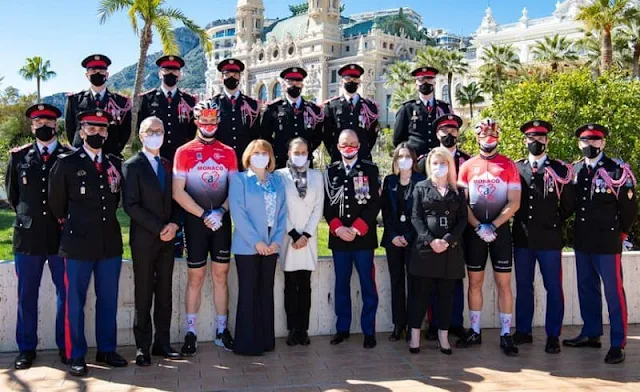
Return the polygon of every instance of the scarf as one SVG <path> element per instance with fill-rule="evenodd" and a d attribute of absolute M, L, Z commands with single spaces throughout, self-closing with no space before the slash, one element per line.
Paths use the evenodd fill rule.
<path fill-rule="evenodd" d="M 307 191 L 307 171 L 310 164 L 309 160 L 303 167 L 296 167 L 288 160 L 287 166 L 291 174 L 300 198 L 304 199 L 306 195 Z"/>

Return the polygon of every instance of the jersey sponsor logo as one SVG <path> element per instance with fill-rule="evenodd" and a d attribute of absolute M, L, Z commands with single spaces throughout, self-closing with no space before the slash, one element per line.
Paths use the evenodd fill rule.
<path fill-rule="evenodd" d="M 477 186 L 478 194 L 481 195 L 488 200 L 493 200 L 493 196 L 497 188 L 494 184 L 488 183 L 490 184 L 481 184 Z"/>

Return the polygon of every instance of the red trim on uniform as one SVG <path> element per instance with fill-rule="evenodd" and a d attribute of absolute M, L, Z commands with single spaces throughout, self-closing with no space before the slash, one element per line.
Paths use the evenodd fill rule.
<path fill-rule="evenodd" d="M 290 72 L 286 74 L 285 75 L 284 79 L 299 80 L 303 80 L 304 78 L 304 77 L 301 73 L 297 72 Z"/>
<path fill-rule="evenodd" d="M 369 230 L 369 227 L 365 221 L 360 218 L 356 218 L 352 225 L 352 227 L 359 231 L 359 232 L 361 236 L 365 236 Z"/>
<path fill-rule="evenodd" d="M 332 234 L 336 235 L 336 230 L 341 227 L 344 226 L 342 222 L 337 218 L 333 218 L 330 223 L 329 221 L 329 226 Z"/>
<path fill-rule="evenodd" d="M 239 72 L 240 72 L 240 66 L 236 64 L 225 64 L 225 65 L 221 67 L 223 72 L 224 71 Z"/>
<path fill-rule="evenodd" d="M 627 241 L 628 235 L 629 234 L 621 232 L 621 240 L 624 242 L 626 239 Z"/>
<path fill-rule="evenodd" d="M 621 260 L 621 254 L 619 253 L 615 255 L 616 281 L 616 285 L 620 302 L 622 317 L 624 336 L 621 346 L 622 349 L 626 346 L 626 342 L 628 325 L 628 312 L 626 300 L 626 296 L 624 291 L 623 282 Z"/>
<path fill-rule="evenodd" d="M 170 67 L 181 68 L 181 63 L 177 61 L 173 60 L 167 60 L 160 63 L 160 65 L 161 68 L 166 68 Z"/>
<path fill-rule="evenodd" d="M 349 70 L 344 70 L 340 76 L 345 76 L 360 77 L 361 75 L 360 71 L 356 69 L 347 69 Z"/>
<path fill-rule="evenodd" d="M 108 67 L 107 63 L 103 60 L 94 60 L 87 62 L 85 67 L 88 68 L 93 68 L 102 67 L 106 68 Z"/>
<path fill-rule="evenodd" d="M 579 135 L 579 137 L 585 137 L 594 136 L 604 138 L 604 136 L 605 136 L 603 132 L 598 130 L 584 130 L 586 131 L 582 131 Z"/>
<path fill-rule="evenodd" d="M 536 127 L 533 127 L 529 128 L 524 132 L 525 134 L 534 133 L 542 133 L 546 134 L 549 132 L 547 128 L 540 126 Z"/>
<path fill-rule="evenodd" d="M 94 116 L 86 115 L 88 116 L 84 116 L 79 120 L 82 122 L 102 123 L 103 123 L 108 126 L 108 120 L 106 117 L 102 116 Z"/>
<path fill-rule="evenodd" d="M 64 282 L 66 294 L 65 301 L 64 329 L 65 331 L 65 354 L 67 359 L 71 359 L 72 351 L 72 343 L 70 327 L 69 312 L 69 282 L 67 270 L 67 258 L 64 258 L 64 265 L 65 269 L 64 274 Z"/>
<path fill-rule="evenodd" d="M 453 119 L 451 120 L 447 119 L 440 122 L 439 121 L 438 128 L 446 126 L 453 126 L 457 128 L 459 126 L 457 121 Z"/>
<path fill-rule="evenodd" d="M 29 115 L 31 119 L 32 119 L 40 117 L 51 117 L 56 118 L 58 117 L 56 113 L 52 110 L 48 109 L 44 109 L 42 110 L 36 110 L 32 111 Z"/>
<path fill-rule="evenodd" d="M 434 77 L 436 76 L 435 72 L 431 71 L 427 70 L 429 71 L 420 71 L 415 74 L 415 77 L 419 77 L 423 76 L 430 77 Z"/>

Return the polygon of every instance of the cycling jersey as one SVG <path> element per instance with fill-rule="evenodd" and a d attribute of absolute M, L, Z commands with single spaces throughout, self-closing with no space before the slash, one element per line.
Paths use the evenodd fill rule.
<path fill-rule="evenodd" d="M 503 155 L 497 154 L 491 158 L 487 158 L 480 155 L 473 157 L 462 164 L 458 178 L 459 185 L 467 189 L 469 197 L 469 203 L 475 217 L 482 223 L 490 223 L 499 215 L 507 203 L 508 190 L 521 190 L 521 185 L 519 172 L 514 162 Z"/>
<path fill-rule="evenodd" d="M 210 144 L 204 144 L 197 138 L 177 148 L 174 163 L 174 177 L 186 179 L 185 191 L 204 209 L 214 209 L 220 207 L 228 197 L 229 179 L 229 174 L 238 170 L 235 152 L 232 148 L 216 140 Z"/>

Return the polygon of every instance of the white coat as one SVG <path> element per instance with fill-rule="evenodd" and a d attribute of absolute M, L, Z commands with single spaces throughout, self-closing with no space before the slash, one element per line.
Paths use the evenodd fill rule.
<path fill-rule="evenodd" d="M 288 272 L 302 270 L 314 271 L 318 261 L 318 235 L 317 231 L 318 225 L 323 215 L 324 201 L 324 185 L 322 172 L 309 168 L 307 175 L 307 192 L 304 200 L 300 197 L 288 167 L 276 171 L 282 176 L 285 187 L 287 216 L 286 233 L 294 230 L 301 234 L 305 232 L 311 235 L 306 247 L 299 249 L 293 249 L 293 238 L 285 233 L 284 243 L 280 255 L 283 271 Z"/>

